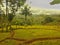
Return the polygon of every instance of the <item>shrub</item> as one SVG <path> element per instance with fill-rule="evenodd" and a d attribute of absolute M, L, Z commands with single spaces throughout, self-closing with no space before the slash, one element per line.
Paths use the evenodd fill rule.
<path fill-rule="evenodd" d="M 55 20 L 51 17 L 44 17 L 46 18 L 42 21 L 40 22 L 43 24 L 45 24 L 53 22 Z"/>

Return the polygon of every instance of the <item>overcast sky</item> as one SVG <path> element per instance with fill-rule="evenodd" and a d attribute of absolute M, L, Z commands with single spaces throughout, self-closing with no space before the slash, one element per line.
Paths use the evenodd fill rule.
<path fill-rule="evenodd" d="M 51 0 L 27 0 L 27 3 L 32 7 L 37 7 L 42 8 L 53 9 L 60 9 L 60 4 L 52 5 L 49 4 L 49 2 L 53 1 Z"/>

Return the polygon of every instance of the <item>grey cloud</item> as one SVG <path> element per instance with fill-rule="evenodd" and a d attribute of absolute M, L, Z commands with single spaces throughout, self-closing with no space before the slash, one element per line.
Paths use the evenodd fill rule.
<path fill-rule="evenodd" d="M 53 1 L 51 0 L 27 0 L 27 2 L 30 6 L 35 7 L 45 8 L 52 9 L 60 9 L 60 4 L 52 5 L 49 4 L 49 2 Z"/>

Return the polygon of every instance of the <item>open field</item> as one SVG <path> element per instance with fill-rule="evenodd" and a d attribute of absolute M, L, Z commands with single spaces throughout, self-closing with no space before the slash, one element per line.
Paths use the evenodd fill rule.
<path fill-rule="evenodd" d="M 17 28 L 16 30 L 15 28 L 14 32 L 1 33 L 0 31 L 0 45 L 60 45 L 60 26 L 46 26 L 40 25 L 42 26 L 17 26 Z M 16 26 L 12 26 L 14 29 Z M 6 41 L 5 39 L 6 37 Z M 11 36 L 12 36 L 12 37 L 11 38 Z M 4 40 L 3 41 L 3 39 L 4 39 Z M 2 40 L 2 41 L 1 42 L 1 40 Z"/>

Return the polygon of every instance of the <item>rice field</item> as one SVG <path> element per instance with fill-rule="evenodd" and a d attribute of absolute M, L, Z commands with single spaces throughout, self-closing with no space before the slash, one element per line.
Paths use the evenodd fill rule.
<path fill-rule="evenodd" d="M 50 37 L 53 38 L 53 37 L 60 37 L 60 26 L 46 26 L 45 25 L 43 26 L 42 24 L 41 26 L 17 26 L 17 29 L 14 30 L 14 36 L 13 37 L 14 39 L 7 39 L 1 42 L 1 40 L 5 39 L 6 37 L 10 37 L 11 34 L 10 34 L 10 32 L 4 33 L 4 32 L 2 33 L 0 32 L 0 45 L 60 45 L 60 39 L 52 39 L 51 41 L 50 39 L 46 39 L 45 41 L 44 38 L 50 38 Z M 43 38 L 43 40 L 40 39 L 40 40 L 36 40 L 31 42 L 29 42 L 29 40 L 37 39 L 37 38 Z M 21 41 L 22 39 L 25 39 L 27 42 L 24 41 Z M 14 26 L 11 27 L 16 28 L 15 24 Z M 28 43 L 29 42 L 29 43 Z"/>

